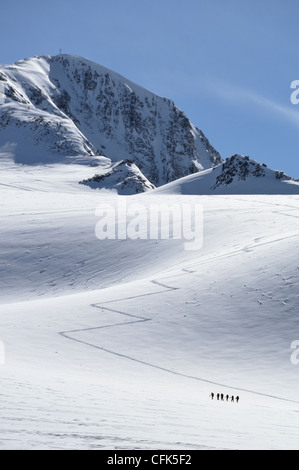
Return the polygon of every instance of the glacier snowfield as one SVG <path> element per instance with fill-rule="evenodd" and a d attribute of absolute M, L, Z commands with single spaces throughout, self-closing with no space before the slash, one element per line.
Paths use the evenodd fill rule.
<path fill-rule="evenodd" d="M 299 232 L 299 195 L 239 195 L 197 196 L 204 212 L 202 249 L 192 251 L 184 250 L 182 240 L 98 240 L 95 235 L 97 205 L 114 199 L 114 192 L 93 190 L 77 183 L 94 175 L 94 168 L 80 165 L 55 165 L 29 166 L 17 165 L 3 158 L 1 175 L 0 340 L 4 348 L 4 359 L 0 365 L 0 390 L 2 407 L 0 419 L 0 449 L 299 449 L 299 366 L 292 362 L 292 342 L 299 339 L 299 271 L 298 254 Z M 241 396 L 239 403 L 211 400 L 210 392 Z M 173 195 L 168 191 L 159 195 L 161 201 L 171 204 Z M 134 196 L 142 204 L 150 194 Z M 176 193 L 175 198 L 183 203 L 185 196 Z"/>

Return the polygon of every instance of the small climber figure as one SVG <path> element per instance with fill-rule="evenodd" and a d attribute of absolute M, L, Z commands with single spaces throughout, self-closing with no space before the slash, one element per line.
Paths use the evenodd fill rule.
<path fill-rule="evenodd" d="M 217 395 L 217 400 L 219 400 L 220 396 L 219 392 Z"/>
<path fill-rule="evenodd" d="M 227 393 L 226 398 L 227 403 L 229 399 L 229 395 Z"/>
<path fill-rule="evenodd" d="M 213 391 L 210 395 L 210 396 L 213 401 L 214 397 L 214 395 Z"/>
<path fill-rule="evenodd" d="M 231 402 L 234 402 L 234 396 L 231 397 Z"/>
<path fill-rule="evenodd" d="M 236 397 L 236 401 L 238 404 L 239 400 L 239 396 Z"/>
<path fill-rule="evenodd" d="M 224 401 L 224 394 L 221 394 L 221 401 Z"/>

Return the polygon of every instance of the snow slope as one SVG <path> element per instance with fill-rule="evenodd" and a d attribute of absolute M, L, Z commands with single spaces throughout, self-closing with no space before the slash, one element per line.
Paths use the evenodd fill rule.
<path fill-rule="evenodd" d="M 298 366 L 291 364 L 291 343 L 298 339 L 299 275 L 297 256 L 299 236 L 299 200 L 297 195 L 207 195 L 196 198 L 204 208 L 203 243 L 201 250 L 185 251 L 182 240 L 98 240 L 95 235 L 97 205 L 115 201 L 115 195 L 107 190 L 92 191 L 86 185 L 78 185 L 79 174 L 87 179 L 94 175 L 94 168 L 78 165 L 46 165 L 30 167 L 14 164 L 7 156 L 1 159 L 1 174 L 0 339 L 5 347 L 5 363 L 0 365 L 2 409 L 0 420 L 0 449 L 298 449 L 299 423 Z M 210 392 L 240 395 L 240 403 L 211 401 Z M 184 203 L 189 198 L 169 192 L 158 196 L 161 204 Z M 152 191 L 133 198 L 141 204 L 150 204 Z"/>

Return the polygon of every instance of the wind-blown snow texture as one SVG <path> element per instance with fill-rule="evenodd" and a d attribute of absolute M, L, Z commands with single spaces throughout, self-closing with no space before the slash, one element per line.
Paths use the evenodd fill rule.
<path fill-rule="evenodd" d="M 80 57 L 67 55 L 37 57 L 21 61 L 13 65 L 0 67 L 0 76 L 7 102 L 1 108 L 0 143 L 14 142 L 17 146 L 16 151 L 16 161 L 24 163 L 61 161 L 62 157 L 86 155 L 90 157 L 103 154 L 113 161 L 132 158 L 147 179 L 154 185 L 160 185 L 197 171 L 215 166 L 222 161 L 220 155 L 210 144 L 202 132 L 191 123 L 182 111 L 177 108 L 171 100 L 159 96 L 135 84 L 114 72 Z"/>

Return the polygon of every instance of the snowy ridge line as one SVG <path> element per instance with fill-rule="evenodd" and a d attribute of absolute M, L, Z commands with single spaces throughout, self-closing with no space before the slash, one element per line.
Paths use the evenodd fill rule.
<path fill-rule="evenodd" d="M 100 304 L 91 304 L 92 307 L 104 310 L 122 315 L 126 317 L 135 318 L 137 319 L 133 321 L 117 323 L 95 327 L 59 332 L 60 335 L 68 339 L 116 356 L 168 373 L 188 379 L 194 380 L 236 391 L 236 390 L 277 400 L 299 404 L 299 401 L 289 399 L 245 388 L 238 388 L 231 385 L 216 382 L 208 379 L 187 374 L 171 369 L 166 368 L 137 358 L 108 349 L 104 347 L 95 345 L 86 341 L 75 338 L 70 335 L 74 333 L 99 329 L 111 328 L 118 326 L 132 325 L 132 324 L 148 322 L 153 320 L 153 318 L 148 318 L 135 315 L 106 307 L 104 305 L 127 300 L 131 300 L 152 295 L 156 295 L 165 292 L 179 290 L 179 287 L 175 287 L 167 286 L 156 280 L 149 281 L 164 288 L 164 291 L 159 291 L 118 299 L 111 300 Z M 190 273 L 187 269 L 183 269 L 187 275 Z M 172 276 L 167 276 L 168 278 Z"/>

